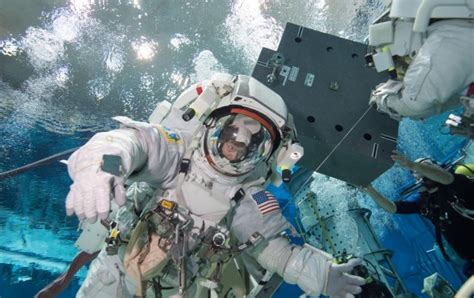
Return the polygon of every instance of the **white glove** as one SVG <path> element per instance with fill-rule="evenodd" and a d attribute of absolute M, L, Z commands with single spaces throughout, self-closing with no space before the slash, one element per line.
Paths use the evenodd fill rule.
<path fill-rule="evenodd" d="M 329 270 L 326 287 L 324 291 L 325 294 L 331 297 L 338 298 L 353 298 L 353 296 L 362 292 L 361 286 L 365 284 L 365 279 L 361 277 L 349 274 L 355 266 L 359 265 L 362 263 L 360 259 L 351 259 L 348 263 L 340 264 L 331 264 Z"/>
<path fill-rule="evenodd" d="M 110 202 L 112 194 L 119 206 L 123 205 L 126 199 L 125 190 L 123 185 L 124 179 L 101 170 L 101 166 L 103 155 L 107 150 L 100 146 L 86 145 L 74 153 L 68 160 L 68 168 L 69 174 L 74 182 L 71 186 L 66 199 L 66 211 L 68 215 L 76 214 L 80 220 L 85 218 L 92 223 L 96 222 L 98 215 L 100 219 L 106 219 L 110 210 Z"/>
<path fill-rule="evenodd" d="M 385 113 L 395 120 L 400 121 L 402 117 L 398 112 L 392 109 L 388 105 L 388 100 L 399 100 L 401 91 L 404 86 L 402 81 L 389 80 L 386 82 L 378 85 L 374 91 L 372 92 L 371 97 L 369 101 L 369 105 L 375 104 L 379 112 Z"/>
<path fill-rule="evenodd" d="M 310 245 L 306 244 L 303 247 L 291 245 L 286 238 L 278 237 L 268 242 L 265 248 L 261 251 L 257 251 L 256 259 L 260 265 L 269 271 L 278 273 L 287 283 L 296 284 L 309 295 L 316 296 L 323 294 L 333 297 L 352 297 L 362 291 L 360 286 L 365 284 L 365 280 L 360 277 L 348 274 L 354 267 L 361 263 L 358 259 L 351 260 L 346 264 L 337 265 L 332 263 L 332 256 L 329 254 Z"/>

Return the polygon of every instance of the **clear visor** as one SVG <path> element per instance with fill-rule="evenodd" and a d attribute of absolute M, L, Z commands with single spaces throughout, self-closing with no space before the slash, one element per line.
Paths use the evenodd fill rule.
<path fill-rule="evenodd" d="M 251 117 L 240 114 L 231 114 L 220 118 L 216 120 L 215 125 L 209 128 L 205 136 L 206 148 L 206 154 L 210 160 L 211 165 L 220 172 L 227 175 L 236 176 L 246 174 L 256 167 L 259 163 L 268 158 L 272 152 L 273 144 L 271 136 L 267 129 L 260 123 Z"/>

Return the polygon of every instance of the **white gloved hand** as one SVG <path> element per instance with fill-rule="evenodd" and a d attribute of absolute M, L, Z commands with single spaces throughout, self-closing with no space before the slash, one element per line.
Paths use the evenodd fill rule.
<path fill-rule="evenodd" d="M 404 86 L 402 81 L 388 80 L 387 82 L 377 85 L 375 90 L 372 93 L 369 101 L 369 105 L 376 105 L 378 111 L 387 114 L 392 118 L 399 121 L 403 118 L 399 113 L 392 109 L 388 105 L 388 100 L 398 100 L 400 96 L 400 93 Z"/>
<path fill-rule="evenodd" d="M 123 187 L 124 179 L 101 170 L 101 166 L 104 150 L 93 146 L 84 146 L 74 153 L 68 160 L 68 171 L 70 176 L 74 182 L 71 186 L 66 199 L 66 209 L 67 215 L 71 215 L 75 213 L 81 220 L 85 218 L 92 223 L 96 222 L 98 215 L 100 219 L 106 219 L 110 210 L 110 202 L 112 194 L 119 206 L 123 205 L 126 199 L 124 185 Z"/>
<path fill-rule="evenodd" d="M 331 264 L 329 270 L 326 287 L 323 294 L 336 298 L 353 298 L 357 294 L 361 293 L 362 290 L 361 286 L 365 284 L 365 279 L 361 277 L 349 274 L 355 266 L 359 265 L 362 263 L 360 259 L 352 259 L 348 262 L 343 264 Z"/>

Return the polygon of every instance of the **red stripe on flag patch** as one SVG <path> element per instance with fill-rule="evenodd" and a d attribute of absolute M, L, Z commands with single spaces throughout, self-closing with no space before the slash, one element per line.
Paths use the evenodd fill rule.
<path fill-rule="evenodd" d="M 275 198 L 270 192 L 266 191 L 261 191 L 257 192 L 252 195 L 253 198 L 257 204 L 259 211 L 264 215 L 269 213 L 280 209 L 279 206 L 278 202 Z"/>
<path fill-rule="evenodd" d="M 201 86 L 197 86 L 196 89 L 198 95 L 200 95 L 203 91 L 202 87 Z"/>

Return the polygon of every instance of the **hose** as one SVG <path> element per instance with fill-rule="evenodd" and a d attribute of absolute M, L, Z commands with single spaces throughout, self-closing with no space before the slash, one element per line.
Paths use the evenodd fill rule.
<path fill-rule="evenodd" d="M 70 149 L 53 155 L 37 161 L 23 166 L 18 168 L 1 173 L 0 174 L 0 180 L 2 180 L 6 178 L 12 177 L 30 170 L 47 165 L 58 160 L 62 159 L 75 151 L 81 147 L 76 147 L 71 149 Z"/>

